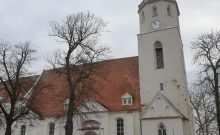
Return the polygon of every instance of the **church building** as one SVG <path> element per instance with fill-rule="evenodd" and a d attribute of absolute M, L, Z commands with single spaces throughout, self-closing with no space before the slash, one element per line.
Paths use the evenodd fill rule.
<path fill-rule="evenodd" d="M 138 56 L 125 58 L 113 59 L 100 62 L 102 68 L 101 72 L 94 75 L 88 80 L 86 88 L 86 98 L 79 98 L 77 102 L 80 114 L 74 116 L 74 135 L 194 135 L 194 129 L 192 111 L 189 100 L 183 52 L 183 47 L 179 25 L 179 16 L 180 14 L 176 0 L 143 0 L 139 7 L 138 12 L 140 20 L 140 32 L 138 35 Z M 32 96 L 35 102 L 34 107 L 32 111 L 38 115 L 39 119 L 26 122 L 15 122 L 13 126 L 13 135 L 65 135 L 65 130 L 64 128 L 66 119 L 65 115 L 68 107 L 68 85 L 65 77 L 51 70 L 47 70 L 35 78 L 35 84 L 39 84 L 47 86 L 40 91 L 35 87 L 29 90 L 24 97 L 26 98 Z M 4 133 L 4 129 L 0 129 L 0 134 Z"/>

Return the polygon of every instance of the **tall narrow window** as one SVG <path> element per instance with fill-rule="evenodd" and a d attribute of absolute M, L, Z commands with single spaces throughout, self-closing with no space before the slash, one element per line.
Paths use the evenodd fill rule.
<path fill-rule="evenodd" d="M 219 81 L 218 85 L 219 89 L 220 87 L 220 66 L 217 70 L 218 78 L 218 83 Z M 220 62 L 218 63 L 219 65 L 220 63 Z"/>
<path fill-rule="evenodd" d="M 122 118 L 118 118 L 120 119 L 117 119 L 117 135 L 124 135 L 124 120 Z"/>
<path fill-rule="evenodd" d="M 164 90 L 164 86 L 163 83 L 160 83 L 160 90 L 163 91 Z"/>
<path fill-rule="evenodd" d="M 155 49 L 156 59 L 157 69 L 160 69 L 164 68 L 164 64 L 163 51 L 162 45 L 158 40 L 155 44 Z"/>
<path fill-rule="evenodd" d="M 21 128 L 20 132 L 21 134 L 19 135 L 25 135 L 26 131 L 26 125 L 22 125 Z"/>
<path fill-rule="evenodd" d="M 156 5 L 155 7 L 154 5 L 152 9 L 153 15 L 152 14 L 153 17 L 158 16 L 158 13 Z"/>
<path fill-rule="evenodd" d="M 55 125 L 55 123 L 51 122 L 49 125 L 49 135 L 54 135 Z"/>
<path fill-rule="evenodd" d="M 159 124 L 158 131 L 158 135 L 166 135 L 166 129 L 163 123 L 162 122 Z"/>
<path fill-rule="evenodd" d="M 145 13 L 143 11 L 141 14 L 141 23 L 143 24 L 145 21 Z"/>
<path fill-rule="evenodd" d="M 169 4 L 167 7 L 167 15 L 170 16 L 172 15 L 172 10 Z"/>

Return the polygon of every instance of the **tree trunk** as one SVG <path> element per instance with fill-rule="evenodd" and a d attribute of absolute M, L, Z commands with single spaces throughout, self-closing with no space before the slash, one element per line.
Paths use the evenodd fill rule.
<path fill-rule="evenodd" d="M 215 85 L 214 89 L 215 99 L 216 108 L 217 120 L 218 130 L 218 134 L 220 135 L 220 108 L 219 93 L 219 87 L 218 86 L 219 82 L 218 78 L 219 80 L 217 71 L 214 71 L 214 79 L 215 83 L 214 81 Z"/>
<path fill-rule="evenodd" d="M 69 102 L 67 115 L 67 119 L 65 127 L 65 135 L 72 135 L 73 133 L 73 104 L 74 98 L 72 97 L 75 97 L 71 94 L 70 97 Z M 71 86 L 70 85 L 70 89 L 71 91 Z M 73 92 L 69 92 L 71 93 Z"/>
<path fill-rule="evenodd" d="M 72 73 L 70 67 L 70 63 L 69 58 L 70 60 L 70 53 L 71 55 L 70 51 L 67 55 L 66 60 L 66 65 L 67 77 L 67 81 L 69 85 L 69 101 L 67 115 L 67 119 L 65 129 L 65 135 L 72 135 L 73 133 L 73 115 L 75 96 L 75 91 L 74 93 L 75 88 L 74 81 L 73 83 L 72 77 Z"/>
<path fill-rule="evenodd" d="M 206 131 L 205 134 L 208 135 L 209 133 L 209 127 L 206 121 L 205 128 L 206 128 L 205 131 Z"/>
<path fill-rule="evenodd" d="M 65 135 L 72 135 L 73 131 L 73 121 L 72 120 L 73 116 L 71 116 L 67 115 L 67 119 L 65 127 Z"/>
<path fill-rule="evenodd" d="M 215 99 L 216 105 L 216 109 L 217 117 L 217 121 L 218 129 L 220 129 L 220 107 L 219 98 L 219 94 L 215 94 L 216 101 Z M 218 130 L 219 135 L 220 135 L 220 130 Z M 217 93 L 218 93 L 218 92 L 217 91 Z"/>
<path fill-rule="evenodd" d="M 202 129 L 201 133 L 202 131 L 202 135 L 205 135 L 204 126 L 202 126 L 201 131 Z"/>
<path fill-rule="evenodd" d="M 5 135 L 11 135 L 11 129 L 12 131 L 11 126 L 11 125 L 7 125 Z"/>

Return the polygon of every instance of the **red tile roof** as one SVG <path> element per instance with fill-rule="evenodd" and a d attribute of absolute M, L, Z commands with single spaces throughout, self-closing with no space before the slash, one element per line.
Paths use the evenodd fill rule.
<path fill-rule="evenodd" d="M 28 91 L 29 91 L 36 81 L 39 76 L 37 75 L 33 76 L 20 78 L 20 82 L 19 80 L 20 85 L 19 89 L 16 89 L 17 90 L 16 93 L 18 93 L 18 90 L 20 91 L 18 97 L 19 99 L 18 100 L 24 97 Z M 6 90 L 4 85 L 1 82 L 0 84 L 0 97 L 4 97 L 4 101 L 8 101 L 9 100 L 9 96 Z M 10 85 L 8 83 L 10 82 L 5 82 L 10 89 Z"/>
<path fill-rule="evenodd" d="M 130 58 L 125 58 L 108 60 L 100 62 L 101 66 L 100 72 L 92 75 L 91 79 L 87 80 L 85 90 L 87 94 L 87 98 L 93 99 L 99 103 L 107 109 L 111 111 L 128 111 L 135 110 L 139 109 L 140 105 L 140 95 L 139 84 L 138 61 L 138 57 L 128 57 Z M 63 114 L 63 102 L 67 99 L 68 93 L 68 87 L 65 76 L 52 70 L 49 70 L 44 72 L 40 81 L 39 82 L 39 88 L 34 90 L 33 103 L 33 110 L 43 117 L 56 116 Z M 127 106 L 123 106 L 121 98 L 126 92 L 133 96 L 133 105 Z M 84 101 L 80 101 L 81 103 Z"/>

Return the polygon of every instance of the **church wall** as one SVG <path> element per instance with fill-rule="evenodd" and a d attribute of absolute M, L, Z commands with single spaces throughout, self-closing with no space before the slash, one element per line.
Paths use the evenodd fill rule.
<path fill-rule="evenodd" d="M 142 130 L 144 134 L 145 135 L 157 135 L 158 133 L 158 129 L 159 125 L 161 122 L 165 125 L 166 133 L 168 135 L 184 135 L 183 128 L 182 120 L 180 118 L 172 119 L 166 118 L 168 119 L 163 119 L 159 120 L 159 119 L 152 120 L 148 119 L 149 120 L 143 120 L 142 123 Z"/>
<path fill-rule="evenodd" d="M 128 113 L 124 111 L 119 111 L 117 112 L 104 112 L 96 114 L 89 114 L 88 116 L 89 120 L 95 120 L 97 121 L 101 124 L 100 129 L 100 133 L 97 129 L 96 131 L 102 135 L 117 135 L 116 132 L 116 122 L 117 118 L 123 118 L 124 122 L 124 125 L 125 135 L 140 135 L 139 116 L 139 112 L 137 111 L 130 113 Z M 56 118 L 54 117 L 47 117 L 42 120 L 37 120 L 33 122 L 33 126 L 31 126 L 27 121 L 25 124 L 27 128 L 26 133 L 26 135 L 48 135 L 49 133 L 49 123 L 54 121 L 55 125 L 55 134 L 53 135 L 64 135 L 65 133 L 64 127 L 65 125 L 65 117 Z M 79 130 L 77 130 L 81 128 L 81 123 L 76 121 L 74 121 L 74 132 L 73 130 L 74 135 L 84 135 L 82 134 L 84 133 Z M 13 127 L 13 135 L 19 135 L 20 133 L 20 128 L 23 123 L 15 123 Z M 4 133 L 4 129 L 0 129 L 0 133 Z"/>
<path fill-rule="evenodd" d="M 119 118 L 121 118 L 125 121 L 124 122 L 125 135 L 139 135 L 140 133 L 140 129 L 139 116 L 139 112 L 137 111 L 129 113 L 125 112 L 111 112 L 109 116 L 110 120 L 109 121 L 109 126 L 110 132 L 109 130 L 109 135 L 117 135 L 116 132 L 116 128 L 117 128 L 116 124 L 116 120 Z"/>

